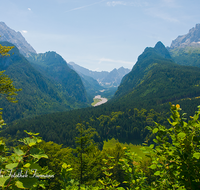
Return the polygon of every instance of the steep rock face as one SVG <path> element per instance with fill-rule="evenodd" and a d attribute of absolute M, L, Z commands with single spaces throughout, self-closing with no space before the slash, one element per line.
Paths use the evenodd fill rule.
<path fill-rule="evenodd" d="M 115 87 L 119 86 L 122 79 L 126 74 L 130 72 L 130 70 L 123 67 L 118 68 L 120 69 L 116 69 L 116 68 L 111 71 L 101 82 L 102 85 L 106 86 L 106 85 L 110 86 L 114 86 Z"/>
<path fill-rule="evenodd" d="M 188 34 L 181 36 L 180 36 L 172 42 L 170 49 L 169 47 L 168 49 L 170 53 L 172 58 L 177 64 L 182 65 L 191 66 L 200 67 L 200 24 L 197 24 L 194 28 L 190 29 Z"/>
<path fill-rule="evenodd" d="M 183 48 L 187 46 L 198 47 L 200 47 L 200 24 L 195 24 L 197 25 L 193 28 L 189 30 L 189 33 L 181 36 L 179 36 L 174 40 L 172 42 L 170 47 L 171 49 L 178 48 Z"/>
<path fill-rule="evenodd" d="M 4 22 L 0 22 L 0 41 L 7 41 L 13 44 L 19 49 L 20 53 L 26 57 L 28 57 L 31 53 L 36 54 L 36 52 L 33 48 L 25 39 L 20 32 L 17 32 L 9 28 Z"/>

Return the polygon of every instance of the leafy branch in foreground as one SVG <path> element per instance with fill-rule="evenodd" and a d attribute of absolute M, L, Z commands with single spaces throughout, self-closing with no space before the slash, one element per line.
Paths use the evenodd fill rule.
<path fill-rule="evenodd" d="M 198 106 L 198 110 L 193 117 L 190 116 L 191 120 L 186 123 L 185 112 L 181 116 L 180 113 L 181 109 L 179 104 L 175 105 L 171 105 L 171 111 L 172 115 L 168 120 L 172 127 L 167 128 L 157 123 L 155 128 L 147 127 L 157 137 L 153 140 L 155 143 L 155 149 L 153 144 L 146 148 L 147 151 L 149 151 L 149 157 L 153 160 L 149 168 L 154 172 L 153 181 L 151 184 L 152 187 L 158 189 L 200 189 L 200 123 L 199 118 L 200 110 L 200 106 Z M 150 152 L 152 156 L 150 156 Z"/>
<path fill-rule="evenodd" d="M 1 170 L 0 187 L 5 190 L 10 189 L 38 189 L 38 187 L 45 189 L 46 179 L 49 178 L 54 177 L 53 173 L 46 167 L 41 167 L 38 162 L 42 158 L 48 158 L 46 154 L 44 154 L 43 150 L 37 148 L 37 144 L 41 142 L 42 141 L 39 137 L 35 137 L 40 133 L 34 134 L 36 133 L 27 132 L 25 129 L 25 132 L 30 136 L 18 141 L 25 143 L 23 144 L 27 145 L 20 148 L 18 147 L 14 147 L 14 151 L 13 153 L 7 152 L 7 150 L 5 145 L 1 140 L 0 143 L 0 164 Z"/>

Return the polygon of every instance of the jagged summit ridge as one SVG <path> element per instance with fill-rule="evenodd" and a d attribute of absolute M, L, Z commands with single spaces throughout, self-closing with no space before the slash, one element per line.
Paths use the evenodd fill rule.
<path fill-rule="evenodd" d="M 200 47 L 200 24 L 196 24 L 196 26 L 189 30 L 189 33 L 181 36 L 179 36 L 174 40 L 172 42 L 170 47 L 171 49 L 178 48 L 183 48 L 187 46 L 198 47 Z"/>
<path fill-rule="evenodd" d="M 25 39 L 20 32 L 15 32 L 17 31 L 13 30 L 7 26 L 4 22 L 0 22 L 0 41 L 7 41 L 13 44 L 19 49 L 20 53 L 26 57 L 28 57 L 31 53 L 36 54 L 36 52 L 33 48 Z"/>

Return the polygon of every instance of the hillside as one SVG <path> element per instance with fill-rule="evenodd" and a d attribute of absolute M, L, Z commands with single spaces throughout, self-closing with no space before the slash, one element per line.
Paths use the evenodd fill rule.
<path fill-rule="evenodd" d="M 138 58 L 138 60 L 129 74 L 125 76 L 115 95 L 115 97 L 103 105 L 97 107 L 93 107 L 59 113 L 40 116 L 33 118 L 30 120 L 24 120 L 12 123 L 2 134 L 9 134 L 14 137 L 17 133 L 20 138 L 23 136 L 23 130 L 26 129 L 35 132 L 40 132 L 40 135 L 47 141 L 52 141 L 63 144 L 67 146 L 74 146 L 74 139 L 77 134 L 76 128 L 76 124 L 81 121 L 88 122 L 88 124 L 96 129 L 99 133 L 101 142 L 106 139 L 115 138 L 123 142 L 140 143 L 144 142 L 145 139 L 150 139 L 152 138 L 146 128 L 147 125 L 153 125 L 153 120 L 167 126 L 168 124 L 166 117 L 168 116 L 169 104 L 170 101 L 175 104 L 180 104 L 183 109 L 188 111 L 188 116 L 196 110 L 196 106 L 200 104 L 200 98 L 195 98 L 200 96 L 200 68 L 185 66 L 181 66 L 173 62 L 169 57 L 169 53 L 161 42 L 158 42 L 154 48 L 146 48 L 142 54 Z M 95 139 L 99 142 L 98 138 Z"/>
<path fill-rule="evenodd" d="M 167 102 L 172 101 L 178 100 L 184 98 L 190 98 L 195 97 L 200 95 L 200 68 L 181 66 L 173 62 L 170 58 L 165 47 L 159 41 L 154 48 L 146 48 L 144 52 L 139 57 L 137 62 L 134 66 L 131 72 L 123 78 L 121 85 L 119 86 L 114 98 L 120 105 L 130 105 L 138 107 L 147 107 L 159 105 Z"/>
<path fill-rule="evenodd" d="M 33 55 L 27 58 L 35 69 L 36 69 L 56 84 L 59 88 L 60 92 L 64 97 L 68 97 L 71 104 L 82 103 L 87 103 L 87 97 L 86 92 L 80 77 L 77 73 L 68 66 L 66 62 L 60 55 L 55 52 L 45 52 L 47 53 L 42 53 L 35 55 Z"/>
<path fill-rule="evenodd" d="M 4 108 L 3 112 L 3 116 L 6 122 L 10 122 L 14 120 L 23 118 L 32 117 L 37 115 L 62 111 L 70 110 L 76 108 L 87 106 L 86 97 L 78 92 L 74 91 L 70 95 L 66 93 L 62 93 L 61 88 L 64 92 L 63 88 L 49 78 L 43 75 L 33 67 L 25 57 L 21 54 L 19 52 L 18 48 L 15 48 L 11 50 L 9 57 L 2 57 L 0 60 L 0 70 L 6 70 L 5 74 L 6 74 L 12 79 L 14 84 L 16 88 L 20 88 L 23 90 L 18 93 L 17 99 L 19 100 L 17 104 L 14 104 L 2 99 L 1 102 L 1 107 Z M 3 42 L 0 44 L 7 46 L 11 46 L 14 45 L 7 42 Z M 78 97 L 73 97 L 74 93 L 78 93 Z M 86 102 L 81 102 L 82 98 Z M 71 86 L 73 89 L 73 85 L 71 82 Z M 71 72 L 74 73 L 74 71 Z"/>

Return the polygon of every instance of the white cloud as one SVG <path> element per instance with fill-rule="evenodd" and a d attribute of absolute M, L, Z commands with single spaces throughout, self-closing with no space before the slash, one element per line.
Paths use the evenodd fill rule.
<path fill-rule="evenodd" d="M 135 0 L 131 2 L 119 1 L 110 1 L 106 3 L 108 7 L 109 6 L 113 6 L 113 7 L 117 5 L 131 6 L 138 7 L 148 6 L 149 5 L 148 2 L 139 0 Z"/>
<path fill-rule="evenodd" d="M 106 0 L 102 0 L 98 2 L 97 2 L 87 5 L 79 7 L 66 11 L 67 12 L 69 12 L 77 10 L 84 9 L 84 8 L 92 6 L 100 3 Z"/>
<path fill-rule="evenodd" d="M 127 3 L 123 1 L 114 1 L 110 2 L 105 3 L 109 6 L 123 5 L 127 5 Z"/>
<path fill-rule="evenodd" d="M 28 8 L 29 11 L 31 11 L 31 8 Z"/>
<path fill-rule="evenodd" d="M 25 34 L 29 32 L 25 30 L 22 30 L 23 31 L 21 32 Z"/>
<path fill-rule="evenodd" d="M 101 58 L 98 63 L 99 64 L 101 64 L 103 62 L 108 62 L 115 63 L 128 64 L 132 65 L 135 63 L 132 62 L 120 60 L 116 60 L 105 58 Z"/>

